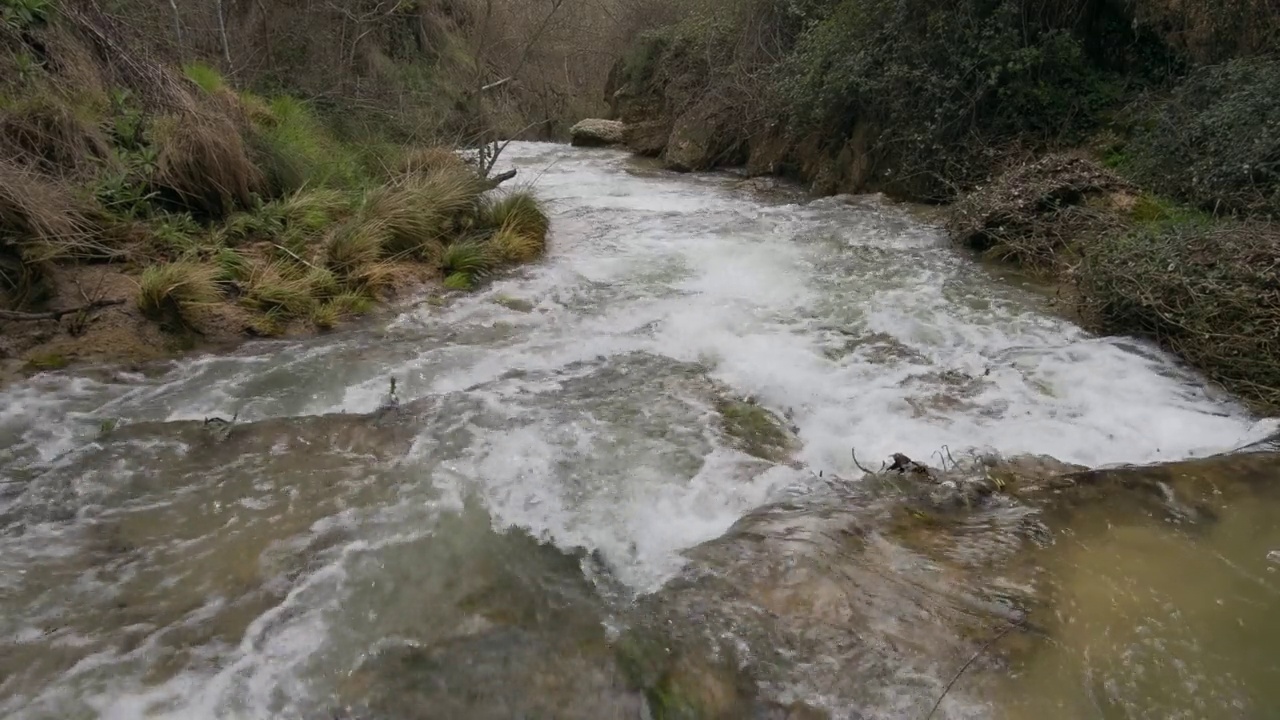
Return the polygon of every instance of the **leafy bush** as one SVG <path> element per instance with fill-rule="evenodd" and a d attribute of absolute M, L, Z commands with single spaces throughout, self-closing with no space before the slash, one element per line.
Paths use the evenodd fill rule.
<path fill-rule="evenodd" d="M 1099 109 L 1115 100 L 1114 87 L 1087 57 L 1081 40 L 1066 27 L 1027 25 L 1021 2 L 972 0 L 844 0 L 802 36 L 794 53 L 777 68 L 775 91 L 791 114 L 791 129 L 797 137 L 816 132 L 838 144 L 849 137 L 857 123 L 869 123 L 878 130 L 877 171 L 881 183 L 925 199 L 950 196 L 954 186 L 980 179 L 990 168 L 989 146 L 1016 135 L 1062 140 L 1078 138 L 1096 123 Z"/>
<path fill-rule="evenodd" d="M 1150 114 L 1127 150 L 1126 169 L 1147 186 L 1215 213 L 1242 213 L 1280 217 L 1280 60 L 1269 58 L 1239 59 L 1223 65 L 1198 69 Z"/>

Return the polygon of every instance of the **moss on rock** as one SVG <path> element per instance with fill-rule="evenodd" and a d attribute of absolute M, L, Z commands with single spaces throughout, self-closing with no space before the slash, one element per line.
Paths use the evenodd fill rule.
<path fill-rule="evenodd" d="M 766 409 L 752 402 L 736 400 L 724 400 L 716 406 L 721 418 L 721 427 L 725 434 L 730 437 L 736 447 L 749 455 L 774 462 L 784 462 L 798 446 L 796 439 L 779 418 Z"/>

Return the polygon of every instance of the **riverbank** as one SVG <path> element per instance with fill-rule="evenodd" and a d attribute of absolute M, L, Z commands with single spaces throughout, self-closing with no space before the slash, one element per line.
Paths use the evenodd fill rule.
<path fill-rule="evenodd" d="M 425 283 L 464 291 L 505 268 L 537 259 L 544 251 L 549 222 L 536 197 L 526 190 L 503 191 L 497 187 L 510 176 L 489 177 L 499 147 L 491 144 L 465 158 L 451 148 L 374 138 L 343 139 L 306 103 L 284 93 L 266 96 L 235 87 L 209 65 L 169 65 L 124 34 L 92 5 L 69 3 L 6 16 L 0 31 L 0 325 L 0 361 L 12 372 L 58 369 L 76 361 L 141 362 L 195 349 L 225 347 L 248 338 L 296 336 L 328 330 Z"/>
<path fill-rule="evenodd" d="M 1166 347 L 1265 414 L 1280 408 L 1280 296 L 1275 292 L 1280 255 L 1280 174 L 1273 163 L 1280 142 L 1270 126 L 1280 92 L 1276 18 L 1248 2 L 1228 3 L 1212 13 L 1185 11 L 1154 0 L 1125 5 L 1069 0 L 1046 3 L 845 0 L 827 3 L 711 3 L 639 38 L 615 67 L 605 93 L 629 150 L 684 172 L 739 165 L 752 175 L 779 175 L 799 180 L 817 194 L 883 192 L 896 198 L 947 205 L 952 211 L 949 228 L 956 242 L 1042 274 L 1069 287 L 1080 314 L 1094 331 L 1142 336 Z"/>

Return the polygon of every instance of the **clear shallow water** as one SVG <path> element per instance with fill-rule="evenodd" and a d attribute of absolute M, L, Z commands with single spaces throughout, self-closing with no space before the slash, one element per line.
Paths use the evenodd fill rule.
<path fill-rule="evenodd" d="M 42 376 L 0 392 L 0 469 L 14 481 L 0 487 L 7 527 L 0 544 L 0 708 L 6 718 L 293 717 L 325 707 L 374 651 L 388 644 L 439 644 L 524 597 L 533 607 L 513 648 L 544 649 L 548 615 L 536 609 L 552 589 L 593 621 L 569 634 L 591 649 L 619 598 L 656 589 L 686 562 L 681 552 L 720 535 L 744 514 L 811 475 L 808 470 L 762 466 L 732 449 L 713 421 L 718 394 L 749 397 L 790 420 L 803 444 L 798 457 L 807 467 L 851 476 L 850 446 L 867 460 L 899 452 L 924 459 L 946 447 L 1044 454 L 1087 465 L 1178 459 L 1235 448 L 1275 430 L 1214 393 L 1158 351 L 1129 340 L 1096 338 L 1047 312 L 1042 296 L 998 281 L 905 212 L 868 198 L 803 201 L 757 195 L 726 176 L 672 176 L 643 169 L 619 153 L 517 143 L 506 156 L 549 199 L 555 216 L 551 254 L 545 262 L 442 307 L 423 303 L 379 327 L 304 341 L 254 344 L 232 355 L 185 360 L 144 376 L 109 372 Z M 323 414 L 371 412 L 378 406 L 394 374 L 402 402 L 423 401 L 408 425 L 378 437 Z M 243 422 L 278 419 L 249 440 L 206 446 L 198 429 L 169 423 L 237 412 Z M 593 553 L 596 583 L 566 591 L 563 566 L 532 540 Z M 118 420 L 124 432 L 99 439 L 104 419 Z M 511 297 L 533 304 L 530 313 L 506 307 Z"/>

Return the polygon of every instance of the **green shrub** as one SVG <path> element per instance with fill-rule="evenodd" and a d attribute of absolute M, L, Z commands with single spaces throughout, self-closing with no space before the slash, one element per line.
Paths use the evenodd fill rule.
<path fill-rule="evenodd" d="M 947 198 L 957 186 L 983 178 L 993 164 L 987 147 L 1017 134 L 1060 141 L 1081 138 L 1097 121 L 1099 111 L 1116 100 L 1118 87 L 1087 58 L 1082 41 L 1067 28 L 1025 24 L 1022 4 L 1014 0 L 990 2 L 978 0 L 844 0 L 802 36 L 794 52 L 776 69 L 774 91 L 791 114 L 791 131 L 797 137 L 816 132 L 838 146 L 860 122 L 878 129 L 876 168 L 879 183 L 922 198 Z"/>
<path fill-rule="evenodd" d="M 1226 64 L 1198 69 L 1150 114 L 1127 149 L 1129 162 L 1125 169 L 1144 185 L 1213 213 L 1239 213 L 1280 217 L 1280 60 L 1269 58 L 1237 59 Z"/>

